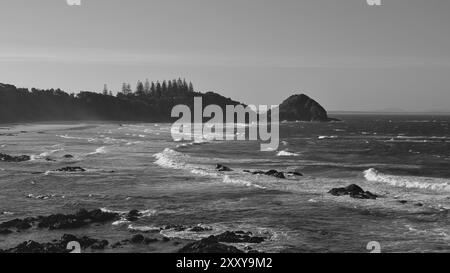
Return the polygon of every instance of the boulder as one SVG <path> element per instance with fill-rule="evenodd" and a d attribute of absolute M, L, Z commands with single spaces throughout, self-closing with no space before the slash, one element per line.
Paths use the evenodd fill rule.
<path fill-rule="evenodd" d="M 240 250 L 235 247 L 226 245 L 218 242 L 217 239 L 212 236 L 209 237 L 196 242 L 190 243 L 186 245 L 177 252 L 180 253 L 242 253 L 244 252 Z"/>
<path fill-rule="evenodd" d="M 31 157 L 27 155 L 13 156 L 6 154 L 0 153 L 0 161 L 9 162 L 21 162 L 28 161 L 32 158 Z"/>
<path fill-rule="evenodd" d="M 329 191 L 329 193 L 335 196 L 339 196 L 348 195 L 353 198 L 360 199 L 376 199 L 378 196 L 368 191 L 364 191 L 360 186 L 353 184 L 343 188 L 334 188 Z"/>
<path fill-rule="evenodd" d="M 217 164 L 216 166 L 216 170 L 220 172 L 228 172 L 233 170 L 231 169 L 230 168 L 226 166 L 221 164 Z"/>
<path fill-rule="evenodd" d="M 4 228 L 9 229 L 13 228 L 19 231 L 28 229 L 33 226 L 37 226 L 39 228 L 47 228 L 51 230 L 68 229 L 74 229 L 82 227 L 88 225 L 92 223 L 102 223 L 115 220 L 119 218 L 119 214 L 115 213 L 107 212 L 97 209 L 90 211 L 84 210 L 86 209 L 82 209 L 74 214 L 53 214 L 48 216 L 30 217 L 23 219 L 14 219 L 0 224 L 0 228 Z"/>
<path fill-rule="evenodd" d="M 87 171 L 83 168 L 79 167 L 65 167 L 55 170 L 57 172 L 83 172 Z"/>
<path fill-rule="evenodd" d="M 0 252 L 7 253 L 67 253 L 71 251 L 67 249 L 67 243 L 74 241 L 79 243 L 82 249 L 90 248 L 100 250 L 98 249 L 103 249 L 110 243 L 106 240 L 101 240 L 95 239 L 85 236 L 79 238 L 73 235 L 69 234 L 64 234 L 60 240 L 54 240 L 49 243 L 40 243 L 33 241 L 27 241 L 20 244 L 13 248 L 5 250 L 0 250 Z"/>

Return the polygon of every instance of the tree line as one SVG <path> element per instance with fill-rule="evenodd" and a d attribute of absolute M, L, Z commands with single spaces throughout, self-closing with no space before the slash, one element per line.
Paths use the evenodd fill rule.
<path fill-rule="evenodd" d="M 188 82 L 184 79 L 178 78 L 178 79 L 159 81 L 154 82 L 154 81 L 151 82 L 147 79 L 143 82 L 139 80 L 136 85 L 136 87 L 133 91 L 131 84 L 125 82 L 122 84 L 121 91 L 116 95 L 121 96 L 128 96 L 132 95 L 139 96 L 162 97 L 170 97 L 179 95 L 185 93 L 191 93 L 195 92 L 192 82 Z M 113 94 L 111 90 L 109 90 L 107 84 L 105 84 L 103 89 L 102 94 L 112 96 Z"/>

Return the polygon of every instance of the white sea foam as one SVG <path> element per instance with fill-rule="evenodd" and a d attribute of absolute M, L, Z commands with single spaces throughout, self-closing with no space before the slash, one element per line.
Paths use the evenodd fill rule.
<path fill-rule="evenodd" d="M 64 149 L 60 148 L 62 149 L 57 149 L 44 152 L 38 155 L 31 155 L 30 157 L 30 161 L 33 161 L 46 158 L 53 154 L 64 150 Z"/>
<path fill-rule="evenodd" d="M 224 183 L 233 184 L 243 185 L 249 187 L 254 187 L 262 189 L 266 189 L 265 187 L 261 186 L 245 180 L 241 179 L 231 178 L 230 176 L 226 175 L 225 175 L 223 179 L 223 181 Z"/>
<path fill-rule="evenodd" d="M 89 155 L 103 154 L 107 153 L 106 147 L 104 146 L 98 148 L 93 152 L 87 154 Z"/>
<path fill-rule="evenodd" d="M 319 136 L 318 138 L 319 140 L 328 139 L 334 139 L 339 137 L 337 136 Z"/>
<path fill-rule="evenodd" d="M 285 151 L 281 151 L 277 153 L 277 156 L 299 156 L 299 154 L 291 152 Z"/>
<path fill-rule="evenodd" d="M 437 191 L 441 191 L 450 192 L 450 180 L 441 178 L 424 177 L 406 176 L 397 176 L 384 174 L 372 168 L 364 171 L 364 176 L 366 180 L 376 182 L 386 183 L 396 187 L 400 187 L 421 189 Z"/>

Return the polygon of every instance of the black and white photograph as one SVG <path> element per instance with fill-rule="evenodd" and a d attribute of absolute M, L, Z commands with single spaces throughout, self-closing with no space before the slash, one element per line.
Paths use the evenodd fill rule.
<path fill-rule="evenodd" d="M 223 0 L 0 0 L 0 253 L 89 253 L 171 254 L 181 258 L 168 265 L 173 269 L 193 269 L 212 272 L 221 266 L 262 269 L 277 267 L 276 256 L 309 253 L 449 253 L 450 247 L 450 0 Z M 235 264 L 225 259 L 207 260 L 208 254 L 237 256 Z"/>

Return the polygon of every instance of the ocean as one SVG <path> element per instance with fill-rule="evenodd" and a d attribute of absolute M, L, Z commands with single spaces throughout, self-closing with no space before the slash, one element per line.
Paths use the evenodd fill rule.
<path fill-rule="evenodd" d="M 349 115 L 335 116 L 343 122 L 319 123 L 297 122 L 284 122 L 280 124 L 280 145 L 277 151 L 261 152 L 259 141 L 173 141 L 170 132 L 171 124 L 139 123 L 40 123 L 0 126 L 0 153 L 15 155 L 33 155 L 30 161 L 18 163 L 0 162 L 0 222 L 20 218 L 58 213 L 73 213 L 81 208 L 125 212 L 136 209 L 144 212 L 137 222 L 120 221 L 68 231 L 54 231 L 35 229 L 7 235 L 0 235 L 0 249 L 14 246 L 26 240 L 48 242 L 66 233 L 91 236 L 115 242 L 129 237 L 137 232 L 154 233 L 173 239 L 178 243 L 161 242 L 150 245 L 132 245 L 119 249 L 106 248 L 105 252 L 175 252 L 183 243 L 228 231 L 248 231 L 267 239 L 259 244 L 234 244 L 239 248 L 250 248 L 265 252 L 368 252 L 368 242 L 379 242 L 382 252 L 448 252 L 450 248 L 450 143 L 450 116 L 412 115 Z M 354 199 L 348 196 L 333 196 L 327 192 L 333 188 L 346 186 L 354 184 L 380 196 L 375 200 Z M 301 172 L 304 176 L 289 176 L 285 179 L 248 173 L 243 170 L 272 170 L 287 172 L 292 171 Z M 203 226 L 208 228 L 203 233 L 174 228 L 161 230 L 163 225 Z M 80 173 L 70 173 L 53 171 L 66 166 L 80 166 L 88 171 Z M 231 172 L 215 171 L 216 163 L 231 167 Z"/>

